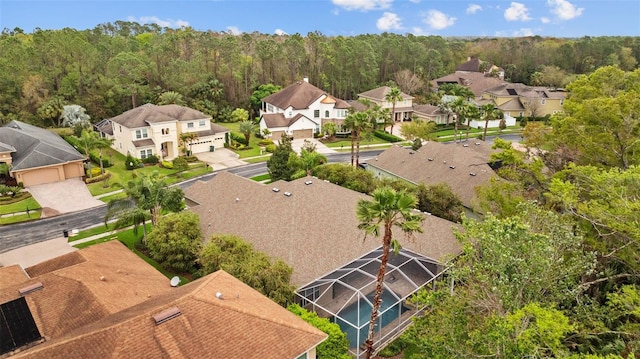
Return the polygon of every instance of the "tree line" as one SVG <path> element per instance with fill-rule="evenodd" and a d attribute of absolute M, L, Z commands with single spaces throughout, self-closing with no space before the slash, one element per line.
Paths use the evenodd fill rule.
<path fill-rule="evenodd" d="M 509 81 L 531 84 L 558 82 L 557 77 L 589 73 L 602 66 L 615 65 L 626 71 L 634 70 L 640 58 L 640 37 L 586 37 L 575 39 L 533 37 L 511 38 L 445 38 L 438 36 L 419 36 L 388 33 L 351 36 L 327 36 L 317 31 L 302 35 L 271 35 L 254 32 L 237 35 L 223 32 L 162 28 L 154 24 L 117 21 L 85 30 L 67 28 L 59 30 L 37 29 L 30 34 L 18 29 L 4 29 L 0 35 L 0 86 L 4 89 L 0 95 L 0 121 L 17 119 L 45 126 L 57 125 L 62 105 L 75 104 L 85 107 L 94 122 L 114 116 L 144 103 L 160 103 L 162 93 L 173 92 L 182 95 L 185 104 L 217 118 L 229 117 L 234 108 L 245 108 L 254 118 L 258 109 L 250 97 L 261 85 L 272 84 L 283 87 L 306 76 L 312 84 L 346 100 L 357 98 L 357 94 L 393 81 L 404 91 L 417 97 L 417 102 L 429 102 L 429 81 L 454 71 L 456 66 L 473 56 L 502 67 Z"/>

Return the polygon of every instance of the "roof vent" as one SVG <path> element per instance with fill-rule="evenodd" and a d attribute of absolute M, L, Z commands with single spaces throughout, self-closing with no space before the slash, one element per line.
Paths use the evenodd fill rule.
<path fill-rule="evenodd" d="M 35 283 L 26 287 L 24 287 L 20 289 L 19 290 L 20 295 L 23 296 L 30 293 L 38 290 L 43 289 L 43 284 L 40 282 L 36 282 L 38 283 Z"/>
<path fill-rule="evenodd" d="M 216 294 L 216 298 L 222 300 L 223 298 L 223 294 L 221 292 L 217 292 Z"/>
<path fill-rule="evenodd" d="M 452 165 L 448 167 L 451 169 L 455 169 L 455 166 Z"/>
<path fill-rule="evenodd" d="M 429 161 L 433 161 L 434 159 L 429 157 L 428 160 Z"/>
<path fill-rule="evenodd" d="M 279 192 L 280 190 L 276 187 L 275 187 L 271 190 L 274 192 Z"/>
<path fill-rule="evenodd" d="M 311 185 L 313 183 L 310 179 L 309 181 L 306 181 L 305 184 L 307 185 Z"/>
<path fill-rule="evenodd" d="M 237 197 L 236 196 L 235 201 L 236 203 L 240 201 L 241 200 Z"/>
<path fill-rule="evenodd" d="M 463 144 L 463 147 L 469 147 L 469 145 L 467 144 Z"/>
<path fill-rule="evenodd" d="M 168 309 L 153 316 L 156 325 L 158 325 L 165 322 L 170 320 L 182 314 L 180 311 L 177 307 L 173 307 Z"/>
<path fill-rule="evenodd" d="M 284 194 L 286 197 L 290 197 L 292 194 L 293 193 L 288 192 L 284 192 Z"/>
<path fill-rule="evenodd" d="M 414 154 L 414 151 L 410 151 L 409 153 L 410 155 Z"/>
<path fill-rule="evenodd" d="M 476 176 L 476 173 L 472 172 L 471 171 L 470 176 Z"/>
<path fill-rule="evenodd" d="M 480 142 L 475 142 L 475 145 L 480 145 Z"/>

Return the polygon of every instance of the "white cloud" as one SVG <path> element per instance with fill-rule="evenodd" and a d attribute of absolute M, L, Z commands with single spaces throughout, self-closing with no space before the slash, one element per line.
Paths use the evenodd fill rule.
<path fill-rule="evenodd" d="M 550 23 L 551 20 L 549 18 L 545 17 L 541 17 L 540 20 L 543 24 L 547 24 Z"/>
<path fill-rule="evenodd" d="M 469 4 L 469 5 L 466 10 L 466 13 L 469 14 L 474 14 L 478 11 L 482 10 L 482 6 L 481 6 L 477 4 Z"/>
<path fill-rule="evenodd" d="M 527 21 L 532 19 L 529 15 L 529 11 L 525 5 L 521 3 L 515 2 L 511 2 L 510 7 L 505 10 L 504 15 L 505 19 L 509 21 Z"/>
<path fill-rule="evenodd" d="M 376 25 L 379 30 L 383 31 L 394 30 L 398 30 L 402 29 L 402 25 L 401 18 L 397 14 L 389 12 L 384 12 L 383 16 L 377 20 Z"/>
<path fill-rule="evenodd" d="M 288 35 L 288 33 L 283 30 L 278 28 L 279 29 L 274 30 L 274 34 L 281 36 L 284 35 Z"/>
<path fill-rule="evenodd" d="M 576 8 L 573 4 L 568 1 L 564 0 L 547 0 L 547 5 L 551 7 L 551 12 L 559 18 L 563 20 L 568 20 L 572 19 L 581 15 L 585 8 Z"/>
<path fill-rule="evenodd" d="M 527 28 L 522 28 L 518 30 L 504 31 L 497 31 L 494 36 L 503 37 L 519 37 L 534 36 L 535 34 L 533 29 Z"/>
<path fill-rule="evenodd" d="M 238 27 L 234 26 L 227 26 L 226 28 L 230 34 L 235 35 L 240 35 L 242 32 Z"/>
<path fill-rule="evenodd" d="M 143 24 L 154 23 L 161 27 L 174 28 L 187 27 L 189 26 L 189 22 L 182 20 L 177 20 L 169 19 L 163 20 L 155 16 L 142 16 L 138 18 L 133 16 L 129 16 L 126 20 L 133 22 L 137 22 Z"/>
<path fill-rule="evenodd" d="M 414 35 L 418 36 L 422 35 L 426 35 L 427 33 L 420 27 L 412 27 L 411 32 Z"/>
<path fill-rule="evenodd" d="M 455 17 L 451 17 L 437 10 L 429 10 L 423 19 L 423 22 L 429 25 L 432 29 L 439 30 L 446 28 L 453 25 L 457 19 Z"/>
<path fill-rule="evenodd" d="M 341 7 L 347 10 L 359 10 L 364 11 L 385 9 L 390 7 L 393 1 L 394 0 L 332 0 L 332 3 L 337 6 Z"/>

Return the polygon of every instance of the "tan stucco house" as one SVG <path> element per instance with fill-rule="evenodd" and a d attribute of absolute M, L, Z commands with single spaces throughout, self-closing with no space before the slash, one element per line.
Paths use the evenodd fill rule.
<path fill-rule="evenodd" d="M 388 109 L 390 113 L 394 106 L 392 102 L 386 100 L 386 97 L 391 90 L 391 87 L 387 86 L 383 86 L 358 94 L 358 100 L 362 99 L 370 101 L 373 104 L 380 106 L 381 109 Z M 400 91 L 401 100 L 400 100 L 395 103 L 395 122 L 411 120 L 413 111 L 413 97 Z"/>
<path fill-rule="evenodd" d="M 173 104 L 163 105 L 146 104 L 109 119 L 97 123 L 96 128 L 103 136 L 114 140 L 112 147 L 119 152 L 126 155 L 128 153 L 137 158 L 143 159 L 154 154 L 164 160 L 171 160 L 182 154 L 181 147 L 186 146 L 192 153 L 211 152 L 218 148 L 223 148 L 228 135 L 229 130 L 211 122 L 211 117 L 199 111 L 186 107 Z M 197 133 L 197 139 L 190 144 L 181 144 L 180 135 L 184 133 Z"/>
<path fill-rule="evenodd" d="M 265 129 L 269 130 L 271 138 L 278 140 L 283 134 L 296 138 L 312 138 L 315 134 L 320 133 L 323 124 L 327 122 L 333 122 L 339 125 L 343 123 L 350 105 L 345 101 L 334 97 L 322 90 L 310 84 L 306 78 L 288 86 L 278 92 L 265 97 L 262 101 L 259 124 L 261 133 L 264 133 Z"/>
<path fill-rule="evenodd" d="M 530 86 L 520 83 L 504 83 L 484 90 L 481 97 L 477 102 L 482 103 L 489 101 L 494 103 L 496 107 L 502 111 L 506 117 L 520 117 L 524 116 L 541 117 L 554 114 L 562 111 L 563 105 L 566 98 L 567 94 L 564 90 L 554 89 L 538 86 Z"/>
<path fill-rule="evenodd" d="M 315 359 L 317 346 L 326 339 L 327 335 L 224 271 L 219 271 L 180 286 L 173 286 L 170 280 L 129 250 L 120 241 L 115 240 L 84 248 L 24 269 L 17 265 L 0 267 L 0 315 L 9 312 L 14 315 L 5 317 L 2 335 L 15 340 L 3 342 L 0 358 L 66 358 L 73 359 L 96 358 L 220 358 Z"/>
<path fill-rule="evenodd" d="M 58 135 L 50 131 L 18 121 L 12 121 L 0 128 L 0 162 L 6 163 L 9 167 L 9 174 L 17 183 L 21 183 L 26 187 L 34 185 L 56 182 L 85 176 L 83 164 L 85 157 Z"/>

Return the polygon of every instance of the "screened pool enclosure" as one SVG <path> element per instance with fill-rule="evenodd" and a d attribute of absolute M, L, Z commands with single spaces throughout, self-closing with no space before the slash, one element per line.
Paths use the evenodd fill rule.
<path fill-rule="evenodd" d="M 381 261 L 382 249 L 380 247 L 321 278 L 299 289 L 296 293 L 301 306 L 340 325 L 341 329 L 346 333 L 350 344 L 350 352 L 357 357 L 364 353 L 363 344 L 367 336 L 377 276 Z M 406 302 L 407 298 L 424 286 L 431 284 L 443 273 L 443 267 L 438 262 L 402 248 L 397 254 L 390 253 L 385 276 L 384 287 L 375 333 L 375 347 L 380 348 L 399 335 L 410 322 L 410 318 L 420 312 L 422 308 L 415 308 Z"/>

